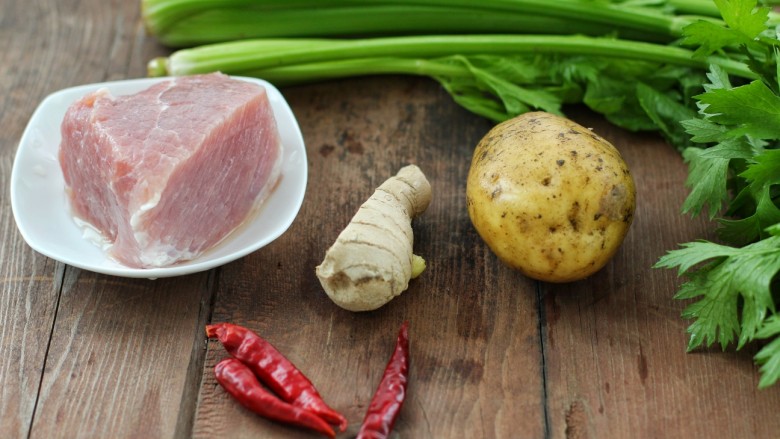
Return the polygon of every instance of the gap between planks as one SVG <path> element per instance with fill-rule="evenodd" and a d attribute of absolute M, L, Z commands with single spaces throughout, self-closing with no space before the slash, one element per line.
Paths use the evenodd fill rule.
<path fill-rule="evenodd" d="M 540 349 L 541 373 L 542 386 L 541 391 L 541 402 L 543 417 L 543 438 L 548 439 L 551 437 L 550 432 L 550 423 L 548 391 L 548 382 L 546 358 L 546 333 L 547 335 L 546 312 L 544 302 L 544 290 L 540 281 L 535 281 L 536 294 L 537 300 L 538 322 L 538 332 Z"/>
<path fill-rule="evenodd" d="M 198 398 L 204 375 L 203 371 L 207 350 L 205 344 L 193 342 L 191 354 L 179 407 L 179 411 L 173 437 L 178 438 L 188 438 L 192 436 L 198 402 Z M 57 296 L 44 356 L 44 360 L 41 368 L 38 387 L 28 428 L 26 438 L 31 439 L 33 428 L 38 411 L 44 378 L 55 328 L 57 323 L 61 300 L 67 277 L 72 275 L 74 283 L 81 270 L 56 261 L 54 279 Z M 199 302 L 198 320 L 192 340 L 198 340 L 206 324 L 211 321 L 215 301 L 219 275 L 219 267 L 210 271 L 208 275 L 206 293 Z"/>
<path fill-rule="evenodd" d="M 205 297 L 201 297 L 198 315 L 198 324 L 196 325 L 189 365 L 186 374 L 179 410 L 173 438 L 188 438 L 192 437 L 197 409 L 199 402 L 200 389 L 205 378 L 204 367 L 207 350 L 206 340 L 202 343 L 197 343 L 204 333 L 205 325 L 211 322 L 216 298 L 216 294 L 219 278 L 220 268 L 218 267 L 209 271 Z"/>
<path fill-rule="evenodd" d="M 43 386 L 43 382 L 48 359 L 60 305 L 60 301 L 65 283 L 65 277 L 67 272 L 72 271 L 67 269 L 67 265 L 56 261 L 53 279 L 57 293 L 56 301 L 50 327 L 48 333 L 49 333 L 44 354 L 44 358 L 40 373 L 35 399 L 28 427 L 26 438 L 30 439 L 39 405 L 40 398 Z"/>

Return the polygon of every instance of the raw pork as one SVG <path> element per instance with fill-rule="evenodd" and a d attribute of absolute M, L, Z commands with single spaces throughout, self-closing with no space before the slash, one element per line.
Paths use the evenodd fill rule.
<path fill-rule="evenodd" d="M 153 86 L 135 95 L 112 97 L 106 89 L 94 92 L 77 101 L 68 109 L 61 127 L 62 136 L 59 157 L 73 214 L 77 220 L 100 233 L 110 255 L 120 263 L 133 267 L 159 267 L 194 258 L 216 245 L 245 220 L 270 192 L 278 180 L 281 157 L 281 146 L 276 123 L 265 90 L 257 84 L 230 78 L 222 73 L 176 78 Z"/>

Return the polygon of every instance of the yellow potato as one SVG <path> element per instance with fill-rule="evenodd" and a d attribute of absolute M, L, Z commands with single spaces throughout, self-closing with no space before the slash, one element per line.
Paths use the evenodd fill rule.
<path fill-rule="evenodd" d="M 532 278 L 550 282 L 567 282 L 582 279 L 601 269 L 613 256 L 629 230 L 635 209 L 635 186 L 628 167 L 614 146 L 590 130 L 567 119 L 549 113 L 533 112 L 524 114 L 495 126 L 480 142 L 475 149 L 467 182 L 467 207 L 473 224 L 481 237 L 501 260 Z"/>

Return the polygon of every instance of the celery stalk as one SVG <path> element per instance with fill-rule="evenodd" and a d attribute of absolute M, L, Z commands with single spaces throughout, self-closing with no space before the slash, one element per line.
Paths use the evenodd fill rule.
<path fill-rule="evenodd" d="M 717 64 L 730 74 L 751 79 L 755 75 L 741 63 L 721 57 L 693 58 L 693 52 L 679 47 L 616 39 L 579 36 L 533 35 L 441 35 L 436 36 L 415 36 L 341 40 L 323 39 L 271 39 L 245 40 L 201 46 L 177 51 L 166 58 L 153 60 L 149 67 L 149 75 L 184 75 L 220 71 L 233 74 L 291 65 L 362 58 L 394 57 L 399 58 L 428 58 L 452 55 L 497 54 L 504 55 L 539 54 L 583 55 L 646 61 L 705 69 L 710 64 Z"/>
<path fill-rule="evenodd" d="M 559 33 L 562 28 L 573 34 L 577 33 L 595 36 L 614 33 L 623 38 L 651 41 L 668 42 L 671 37 L 645 33 L 617 25 L 607 26 L 586 21 L 575 21 L 549 16 L 537 16 L 461 7 L 381 5 L 331 8 L 266 10 L 256 9 L 222 8 L 199 12 L 178 21 L 159 36 L 161 42 L 170 47 L 183 47 L 242 39 L 292 37 L 335 37 L 349 35 L 373 35 L 495 33 L 536 34 Z"/>
<path fill-rule="evenodd" d="M 393 23 L 402 29 L 415 7 L 437 7 L 442 12 L 431 25 L 436 26 L 435 22 L 446 22 L 449 11 L 470 10 L 476 14 L 480 12 L 527 17 L 545 17 L 564 21 L 562 25 L 550 29 L 548 33 L 566 33 L 577 32 L 577 26 L 603 26 L 607 29 L 629 29 L 651 40 L 675 38 L 681 36 L 681 29 L 697 18 L 667 14 L 655 9 L 623 6 L 615 4 L 578 0 L 482 0 L 478 2 L 470 0 L 260 0 L 142 0 L 143 17 L 149 31 L 162 41 L 166 41 L 166 32 L 174 32 L 178 23 L 188 20 L 197 20 L 197 16 L 217 10 L 227 11 L 231 10 L 253 14 L 260 20 L 265 13 L 299 13 L 300 20 L 295 27 L 308 26 L 315 30 L 319 27 L 343 26 L 347 29 L 351 27 L 363 31 L 360 23 L 367 15 L 357 16 L 346 13 L 353 8 L 359 7 L 368 12 L 375 7 L 388 7 L 409 8 L 410 13 L 404 17 L 391 16 L 383 26 L 390 28 Z M 233 23 L 220 21 L 218 17 L 212 21 L 201 18 L 200 23 L 205 26 L 229 29 Z M 326 11 L 333 8 L 342 8 L 347 15 L 340 17 L 335 13 Z M 262 21 L 255 24 L 259 29 L 270 22 Z M 171 41 L 182 41 L 184 36 L 178 35 Z M 312 18 L 305 22 L 307 15 Z"/>
<path fill-rule="evenodd" d="M 425 76 L 470 77 L 471 73 L 465 68 L 461 66 L 444 64 L 430 60 L 423 59 L 397 58 L 390 57 L 376 58 L 369 57 L 344 60 L 299 64 L 255 70 L 249 70 L 241 72 L 242 76 L 259 77 L 280 86 L 296 85 L 318 81 L 358 76 L 391 74 Z"/>
<path fill-rule="evenodd" d="M 715 4 L 712 0 L 667 0 L 667 3 L 674 8 L 677 13 L 686 14 L 693 14 L 714 17 L 720 17 L 720 12 Z"/>

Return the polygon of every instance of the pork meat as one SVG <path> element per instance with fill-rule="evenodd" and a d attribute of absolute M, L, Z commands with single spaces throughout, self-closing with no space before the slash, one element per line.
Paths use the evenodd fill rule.
<path fill-rule="evenodd" d="M 282 147 L 275 119 L 265 89 L 258 85 L 216 73 L 171 79 L 132 95 L 114 97 L 105 89 L 87 95 L 70 106 L 61 127 L 62 137 L 59 158 L 73 215 L 82 225 L 99 233 L 109 255 L 122 264 L 133 267 L 160 267 L 195 258 L 216 245 L 247 219 L 269 194 L 279 177 Z"/>

